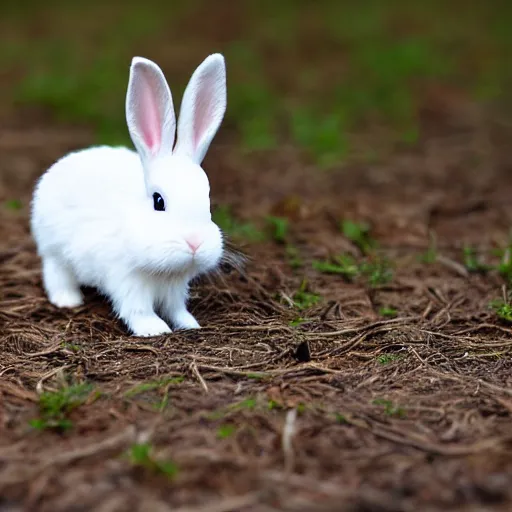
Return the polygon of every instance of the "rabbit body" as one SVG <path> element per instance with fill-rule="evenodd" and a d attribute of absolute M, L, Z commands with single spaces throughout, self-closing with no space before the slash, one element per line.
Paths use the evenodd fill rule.
<path fill-rule="evenodd" d="M 127 122 L 136 151 L 123 147 L 98 146 L 70 153 L 53 164 L 36 184 L 32 205 L 31 228 L 42 263 L 43 283 L 49 301 L 59 308 L 74 308 L 84 303 L 80 286 L 92 286 L 110 299 L 114 310 L 135 336 L 153 336 L 171 332 L 170 324 L 179 329 L 199 328 L 199 324 L 186 308 L 189 282 L 195 277 L 216 267 L 222 258 L 223 244 L 221 230 L 211 221 L 208 179 L 200 164 L 223 116 L 225 104 L 224 60 L 215 54 L 206 59 L 192 77 L 184 96 L 178 129 L 178 143 L 173 148 L 175 124 L 172 97 L 160 69 L 149 60 L 133 58 L 127 97 Z"/>

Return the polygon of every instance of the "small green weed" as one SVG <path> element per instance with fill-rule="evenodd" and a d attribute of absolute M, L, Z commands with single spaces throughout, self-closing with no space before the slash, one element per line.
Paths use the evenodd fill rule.
<path fill-rule="evenodd" d="M 297 309 L 302 310 L 307 309 L 313 306 L 318 303 L 321 299 L 320 295 L 307 291 L 307 284 L 306 280 L 303 280 L 299 289 L 294 295 L 292 299 L 294 304 Z"/>
<path fill-rule="evenodd" d="M 175 377 L 165 378 L 149 382 L 145 382 L 138 384 L 129 390 L 124 394 L 125 398 L 131 398 L 140 394 L 148 392 L 162 388 L 169 385 L 182 383 L 184 380 L 184 376 L 177 376 Z"/>
<path fill-rule="evenodd" d="M 329 274 L 339 274 L 350 280 L 357 276 L 359 274 L 360 270 L 355 259 L 351 256 L 347 254 L 343 254 L 334 257 L 332 261 L 313 261 L 312 265 L 314 269 L 322 273 Z"/>
<path fill-rule="evenodd" d="M 232 213 L 230 206 L 224 205 L 216 208 L 212 213 L 212 220 L 218 225 L 220 229 L 233 238 L 250 242 L 258 242 L 265 239 L 264 233 L 258 229 L 255 225 L 249 222 L 241 222 L 236 219 Z"/>
<path fill-rule="evenodd" d="M 246 374 L 246 378 L 256 380 L 263 380 L 268 378 L 269 376 L 269 374 L 260 372 L 254 372 Z"/>
<path fill-rule="evenodd" d="M 379 398 L 374 400 L 373 400 L 372 404 L 382 406 L 384 407 L 384 413 L 389 416 L 392 416 L 402 418 L 406 417 L 406 413 L 403 408 L 394 406 L 393 402 L 389 400 Z"/>
<path fill-rule="evenodd" d="M 6 209 L 14 211 L 18 211 L 22 209 L 23 205 L 23 203 L 18 199 L 11 199 L 4 202 Z"/>
<path fill-rule="evenodd" d="M 280 243 L 284 243 L 287 237 L 289 226 L 289 222 L 287 218 L 274 216 L 267 216 L 266 220 L 271 229 L 272 233 L 272 237 L 276 242 Z"/>
<path fill-rule="evenodd" d="M 343 414 L 337 413 L 335 415 L 335 421 L 340 424 L 348 424 L 348 422 L 346 418 Z"/>
<path fill-rule="evenodd" d="M 80 346 L 73 343 L 65 342 L 66 343 L 62 343 L 62 348 L 66 349 L 72 352 L 78 352 L 82 349 L 81 348 Z"/>
<path fill-rule="evenodd" d="M 286 255 L 288 262 L 291 267 L 291 268 L 295 269 L 299 268 L 303 266 L 303 263 L 300 257 L 298 249 L 294 246 L 290 245 L 286 245 Z"/>
<path fill-rule="evenodd" d="M 308 320 L 301 317 L 298 317 L 289 322 L 289 325 L 292 327 L 298 327 Z"/>
<path fill-rule="evenodd" d="M 379 315 L 386 317 L 392 318 L 397 316 L 398 315 L 398 311 L 394 308 L 386 306 L 382 306 L 384 307 L 379 308 Z"/>
<path fill-rule="evenodd" d="M 401 359 L 403 355 L 397 354 L 382 354 L 377 357 L 377 359 L 378 363 L 382 365 L 386 365 L 390 363 Z"/>
<path fill-rule="evenodd" d="M 237 429 L 235 425 L 229 424 L 224 424 L 219 427 L 217 431 L 217 438 L 220 439 L 225 439 L 230 437 L 235 433 Z"/>
<path fill-rule="evenodd" d="M 377 246 L 376 242 L 370 235 L 370 226 L 366 223 L 362 222 L 358 223 L 350 220 L 343 220 L 340 225 L 340 228 L 345 237 L 351 241 L 360 249 L 363 254 L 367 254 Z"/>
<path fill-rule="evenodd" d="M 376 258 L 365 262 L 361 263 L 361 271 L 364 276 L 366 276 L 368 283 L 370 287 L 375 287 L 389 283 L 393 277 L 393 271 L 390 264 L 386 258 Z"/>
<path fill-rule="evenodd" d="M 179 471 L 177 465 L 171 461 L 162 461 L 155 458 L 152 454 L 153 448 L 149 443 L 136 443 L 131 446 L 128 452 L 128 456 L 132 465 L 135 467 L 143 468 L 155 474 L 161 474 L 171 479 L 175 478 Z"/>
<path fill-rule="evenodd" d="M 497 267 L 499 274 L 506 280 L 508 284 L 512 284 L 512 246 L 509 246 L 500 252 L 501 259 Z"/>
<path fill-rule="evenodd" d="M 248 410 L 252 410 L 256 408 L 258 404 L 257 399 L 253 397 L 249 397 L 241 401 L 236 402 L 227 406 L 222 407 L 212 411 L 206 414 L 207 418 L 214 421 L 221 419 L 225 417 L 229 414 L 235 411 Z M 254 377 L 248 376 L 248 378 L 254 378 L 259 379 L 260 377 L 254 373 Z"/>
<path fill-rule="evenodd" d="M 512 322 L 512 306 L 508 300 L 504 301 L 503 299 L 499 299 L 491 302 L 489 306 L 499 318 L 507 322 Z"/>
<path fill-rule="evenodd" d="M 168 391 L 166 390 L 163 395 L 163 396 L 160 400 L 156 400 L 152 405 L 155 411 L 162 413 L 167 407 L 169 403 L 169 398 Z"/>
<path fill-rule="evenodd" d="M 229 409 L 236 410 L 244 409 L 245 410 L 252 410 L 256 407 L 257 403 L 256 399 L 251 397 L 234 404 L 233 404 L 229 406 Z"/>
<path fill-rule="evenodd" d="M 64 431 L 72 428 L 72 423 L 68 416 L 72 411 L 83 404 L 87 400 L 91 393 L 93 388 L 90 384 L 84 383 L 71 385 L 57 391 L 50 391 L 42 393 L 39 398 L 39 405 L 40 417 L 29 421 L 32 427 L 40 430 L 53 429 Z"/>
<path fill-rule="evenodd" d="M 365 277 L 370 287 L 374 287 L 388 283 L 393 277 L 393 271 L 389 262 L 385 258 L 377 257 L 372 258 L 359 263 L 350 255 L 345 254 L 336 256 L 330 261 L 313 261 L 312 265 L 314 269 L 320 272 L 328 274 L 337 274 L 341 275 L 348 280 L 352 280 L 359 276 Z"/>
<path fill-rule="evenodd" d="M 268 402 L 267 406 L 268 410 L 282 409 L 283 408 L 281 404 L 278 402 L 274 400 L 270 399 Z"/>
<path fill-rule="evenodd" d="M 437 244 L 436 240 L 434 236 L 431 236 L 429 246 L 426 252 L 421 255 L 420 256 L 420 261 L 424 263 L 431 264 L 436 262 L 437 260 Z"/>
<path fill-rule="evenodd" d="M 464 265 L 469 272 L 475 272 L 473 273 L 482 272 L 486 272 L 493 267 L 481 263 L 478 257 L 474 248 L 467 246 L 463 247 L 463 257 Z"/>

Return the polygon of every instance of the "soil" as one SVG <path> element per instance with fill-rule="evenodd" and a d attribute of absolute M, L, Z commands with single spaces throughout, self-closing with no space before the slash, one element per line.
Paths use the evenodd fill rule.
<path fill-rule="evenodd" d="M 87 129 L 59 125 L 32 111 L 5 116 L 0 127 L 0 201 L 21 198 L 21 210 L 0 209 L 0 511 L 185 511 L 192 512 L 349 511 L 510 510 L 512 506 L 512 328 L 497 318 L 488 303 L 502 296 L 505 280 L 495 272 L 469 272 L 462 262 L 463 247 L 471 244 L 486 263 L 493 262 L 492 250 L 507 245 L 512 217 L 512 160 L 508 144 L 512 131 L 491 112 L 440 100 L 438 95 L 425 105 L 421 143 L 415 150 L 398 148 L 384 162 L 341 165 L 332 171 L 319 171 L 300 153 L 287 147 L 265 155 L 240 153 L 233 129 L 221 130 L 203 165 L 210 176 L 214 204 L 231 204 L 239 219 L 255 219 L 271 213 L 290 217 L 290 242 L 299 249 L 304 267 L 291 268 L 283 245 L 273 240 L 238 246 L 249 258 L 242 268 L 223 267 L 221 274 L 203 279 L 194 285 L 190 308 L 202 326 L 201 330 L 148 339 L 132 338 L 112 315 L 108 304 L 89 289 L 85 305 L 70 312 L 50 306 L 42 290 L 40 266 L 28 228 L 30 196 L 36 179 L 52 161 L 67 151 L 93 142 Z M 340 276 L 322 274 L 312 268 L 311 261 L 346 251 L 360 258 L 359 249 L 340 233 L 337 222 L 344 218 L 368 222 L 382 252 L 395 263 L 393 281 L 371 289 L 363 280 L 347 281 Z M 96 391 L 68 415 L 73 427 L 65 431 L 31 428 L 29 421 L 40 416 L 38 394 L 82 382 L 92 383 Z M 173 478 L 152 464 L 137 464 L 127 455 L 135 444 L 150 443 L 152 461 L 172 461 L 178 469 Z M 322 296 L 320 302 L 301 312 L 289 301 L 306 276 L 308 289 Z M 438 258 L 433 264 L 420 259 L 431 246 L 434 234 Z M 381 307 L 395 308 L 397 316 L 391 319 L 380 314 Z"/>

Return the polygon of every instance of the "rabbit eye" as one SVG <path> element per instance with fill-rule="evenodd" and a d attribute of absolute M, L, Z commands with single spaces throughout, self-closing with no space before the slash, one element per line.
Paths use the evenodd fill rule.
<path fill-rule="evenodd" d="M 160 194 L 155 192 L 153 195 L 154 205 L 154 210 L 159 211 L 164 211 L 165 209 L 165 204 L 164 200 Z"/>

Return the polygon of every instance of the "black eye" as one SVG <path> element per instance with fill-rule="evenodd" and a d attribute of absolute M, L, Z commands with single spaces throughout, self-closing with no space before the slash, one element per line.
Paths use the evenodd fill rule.
<path fill-rule="evenodd" d="M 164 211 L 165 209 L 165 204 L 164 200 L 160 194 L 155 192 L 153 195 L 154 205 L 154 209 L 157 211 Z"/>

